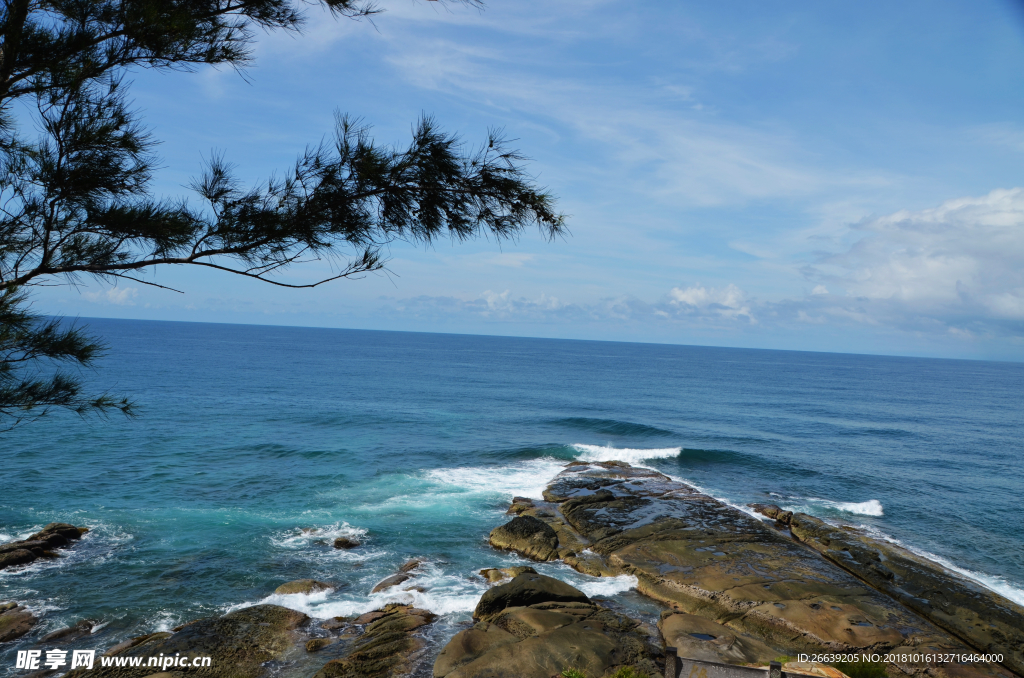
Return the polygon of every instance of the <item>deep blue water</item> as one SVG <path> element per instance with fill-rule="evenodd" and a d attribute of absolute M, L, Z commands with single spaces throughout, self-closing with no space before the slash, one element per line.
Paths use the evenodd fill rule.
<path fill-rule="evenodd" d="M 0 600 L 24 601 L 44 617 L 38 632 L 0 650 L 0 668 L 13 667 L 13 653 L 42 633 L 87 617 L 107 624 L 78 646 L 104 648 L 120 639 L 267 599 L 279 583 L 308 576 L 344 585 L 334 594 L 269 598 L 322 618 L 368 610 L 392 600 L 411 601 L 446 615 L 438 635 L 465 619 L 486 585 L 472 574 L 483 567 L 518 562 L 486 546 L 487 531 L 508 519 L 503 513 L 512 494 L 536 496 L 563 464 L 575 458 L 620 459 L 653 467 L 736 504 L 764 500 L 868 528 L 944 560 L 1024 603 L 1024 364 L 598 342 L 140 321 L 89 320 L 90 327 L 110 344 L 110 354 L 88 378 L 100 387 L 132 394 L 142 406 L 140 419 L 83 420 L 63 413 L 0 435 L 0 541 L 23 537 L 52 520 L 92 527 L 92 532 L 61 560 L 0 573 Z M 556 564 L 542 570 L 637 610 L 644 604 L 625 581 L 591 579 Z M 372 585 L 413 555 L 429 559 L 413 591 L 367 595 Z M 352 551 L 337 551 L 320 542 L 338 535 L 357 536 L 364 545 Z"/>

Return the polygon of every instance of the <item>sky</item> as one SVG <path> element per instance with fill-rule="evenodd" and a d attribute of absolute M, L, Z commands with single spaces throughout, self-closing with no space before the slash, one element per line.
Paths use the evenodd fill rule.
<path fill-rule="evenodd" d="M 259 34 L 252 68 L 202 68 L 193 73 L 133 72 L 131 93 L 160 144 L 154 194 L 187 198 L 187 185 L 213 153 L 222 153 L 247 182 L 258 183 L 288 168 L 307 145 L 330 139 L 336 111 L 363 119 L 379 144 L 405 145 L 416 120 L 426 113 L 474 147 L 498 126 L 530 160 L 528 168 L 569 216 L 569 235 L 552 243 L 530 230 L 514 243 L 437 241 L 431 248 L 398 243 L 389 249 L 389 273 L 293 291 L 194 267 L 156 269 L 147 279 L 185 294 L 134 284 L 45 288 L 34 294 L 36 311 L 64 315 L 527 336 L 1022 361 L 1024 357 L 1024 5 L 1004 0 L 869 2 L 683 1 L 487 0 L 483 9 L 421 0 L 383 0 L 373 22 L 331 18 L 313 7 L 304 34 Z M 311 281 L 331 269 L 315 262 L 287 270 L 287 282 Z"/>

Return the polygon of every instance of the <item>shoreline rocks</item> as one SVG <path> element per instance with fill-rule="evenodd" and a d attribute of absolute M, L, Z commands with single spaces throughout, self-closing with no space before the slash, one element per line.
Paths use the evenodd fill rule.
<path fill-rule="evenodd" d="M 596 576 L 634 575 L 638 581 L 638 591 L 664 604 L 675 614 L 662 619 L 662 629 L 678 641 L 684 634 L 695 641 L 694 648 L 733 664 L 773 654 L 906 652 L 913 653 L 972 653 L 969 647 L 916 612 L 778 529 L 655 471 L 618 462 L 572 463 L 549 484 L 542 502 L 519 502 L 509 513 L 544 522 L 557 537 L 561 559 L 579 571 Z M 900 668 L 905 674 L 958 676 L 1007 675 L 1000 666 L 980 664 L 948 666 L 935 665 Z M 525 547 L 520 553 L 526 556 L 547 555 Z M 716 626 L 702 627 L 702 618 Z"/>
<path fill-rule="evenodd" d="M 475 626 L 457 633 L 441 651 L 434 664 L 433 678 L 549 678 L 571 668 L 596 678 L 607 675 L 623 667 L 630 667 L 653 676 L 660 674 L 656 659 L 662 655 L 658 641 L 635 620 L 593 603 L 584 593 L 559 580 L 534 573 L 522 573 L 508 583 L 490 589 L 482 595 L 474 613 Z"/>
<path fill-rule="evenodd" d="M 426 644 L 414 631 L 433 622 L 438 617 L 431 612 L 406 605 L 391 604 L 379 611 L 365 615 L 355 620 L 354 624 L 364 623 L 368 624 L 353 643 L 353 650 L 343 657 L 329 661 L 315 674 L 314 678 L 388 678 L 409 674 L 426 649 Z"/>
<path fill-rule="evenodd" d="M 141 657 L 174 656 L 180 654 L 183 658 L 212 657 L 210 667 L 187 668 L 188 675 L 232 678 L 261 676 L 267 672 L 266 663 L 279 659 L 295 647 L 302 639 L 299 629 L 309 623 L 310 619 L 303 613 L 276 605 L 263 604 L 241 609 L 219 617 L 205 618 L 186 624 L 174 633 L 163 632 L 151 634 L 127 641 L 107 651 L 107 656 Z M 66 674 L 67 678 L 143 678 L 167 669 L 144 666 L 102 666 L 98 661 L 93 669 L 76 669 Z"/>
<path fill-rule="evenodd" d="M 336 585 L 311 579 L 299 579 L 282 584 L 275 589 L 274 593 L 283 595 L 294 594 L 309 594 L 322 591 L 330 591 L 336 589 Z"/>
<path fill-rule="evenodd" d="M 90 530 L 63 523 L 50 523 L 38 532 L 23 540 L 10 542 L 0 545 L 0 569 L 28 564 L 40 558 L 55 558 L 60 556 L 53 549 L 68 547 L 73 542 L 78 540 Z"/>
<path fill-rule="evenodd" d="M 37 623 L 37 618 L 25 607 L 13 602 L 0 604 L 0 642 L 6 642 L 17 639 L 29 632 Z"/>

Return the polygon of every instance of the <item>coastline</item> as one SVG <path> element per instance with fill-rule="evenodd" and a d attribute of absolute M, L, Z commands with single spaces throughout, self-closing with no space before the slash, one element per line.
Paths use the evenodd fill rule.
<path fill-rule="evenodd" d="M 1010 638 L 1009 646 L 971 636 L 971 628 L 953 625 L 935 609 L 924 609 L 903 580 L 878 565 L 883 559 L 890 569 L 899 554 L 920 568 L 954 579 L 941 580 L 954 598 L 972 597 L 976 621 L 1003 625 L 995 635 L 1012 636 L 1013 623 L 1024 629 L 1024 609 L 909 552 L 887 544 L 881 558 L 864 556 L 865 550 L 882 546 L 863 534 L 771 506 L 753 507 L 774 522 L 768 523 L 656 471 L 619 462 L 576 462 L 571 462 L 545 487 L 543 500 L 516 498 L 508 511 L 514 520 L 491 531 L 490 544 L 540 562 L 559 562 L 616 587 L 633 585 L 662 611 L 655 622 L 650 613 L 617 625 L 639 624 L 651 638 L 643 667 L 658 666 L 664 647 L 671 642 L 703 657 L 730 663 L 761 664 L 775 656 L 830 653 L 909 654 L 1005 654 L 1003 667 L 988 664 L 950 665 L 941 661 L 919 666 L 891 663 L 889 676 L 923 675 L 958 678 L 1020 674 L 1019 639 Z M 247 675 L 260 676 L 270 664 L 281 675 L 306 675 L 325 660 L 340 666 L 351 653 L 374 642 L 377 617 L 336 615 L 324 622 L 301 612 L 277 613 L 329 593 L 338 584 L 319 584 L 311 590 L 279 589 L 270 599 L 236 606 L 223 619 L 253 614 L 284 618 L 277 655 L 251 660 Z M 364 675 L 395 676 L 396 666 L 417 676 L 464 628 L 438 625 L 436 611 L 392 603 L 384 609 L 393 623 L 403 628 L 401 662 Z M 216 623 L 206 630 L 192 621 L 165 632 L 138 637 L 132 647 L 121 643 L 116 655 L 137 656 L 174 647 L 186 651 L 179 633 L 189 627 L 193 643 L 229 653 L 232 641 Z M 409 591 L 414 598 L 432 564 L 413 559 L 377 586 Z M 809 600 L 814 597 L 814 617 L 832 614 L 821 606 L 831 600 L 847 622 L 855 616 L 860 620 L 845 629 L 785 611 Z M 774 567 L 805 574 L 785 581 L 767 578 L 763 550 L 776 549 Z M 871 569 L 861 571 L 835 554 L 850 554 L 855 542 Z M 760 580 L 738 582 L 737 568 L 759 571 Z M 597 611 L 610 603 L 628 620 L 631 611 L 597 596 Z M 701 641 L 695 637 L 731 638 L 727 647 Z M 502 651 L 534 652 L 538 641 Z M 702 539 L 680 536 L 700 525 Z M 117 671 L 110 676 L 141 676 L 153 673 Z M 1007 613 L 998 618 L 985 618 L 986 608 Z M 517 520 L 534 529 L 508 530 Z M 463 676 L 450 661 L 446 675 Z M 491 585 L 507 582 L 509 577 L 495 575 Z M 733 582 L 722 586 L 727 569 Z M 315 640 L 316 650 L 302 649 Z M 346 675 L 335 671 L 320 678 Z"/>

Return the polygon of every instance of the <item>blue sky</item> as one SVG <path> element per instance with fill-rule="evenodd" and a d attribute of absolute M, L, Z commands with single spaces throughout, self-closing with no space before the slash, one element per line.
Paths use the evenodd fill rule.
<path fill-rule="evenodd" d="M 451 332 L 1016 360 L 1024 359 L 1024 12 L 1010 1 L 813 3 L 562 0 L 556 2 L 489 0 L 484 10 L 422 1 L 388 0 L 374 23 L 333 20 L 313 9 L 304 35 L 260 35 L 254 65 L 243 77 L 230 69 L 134 74 L 133 96 L 162 145 L 155 193 L 178 197 L 212 151 L 220 151 L 253 183 L 289 166 L 303 147 L 330 134 L 336 109 L 365 119 L 378 142 L 401 144 L 422 112 L 476 144 L 490 127 L 504 127 L 570 218 L 571 237 L 551 244 L 532 231 L 516 243 L 477 242 L 391 249 L 391 273 L 307 290 L 285 290 L 211 271 L 161 268 L 149 279 L 183 290 L 185 295 L 131 284 L 46 289 L 37 294 L 37 310 L 68 315 Z M 324 270 L 313 264 L 289 270 L 290 280 L 312 279 Z"/>

